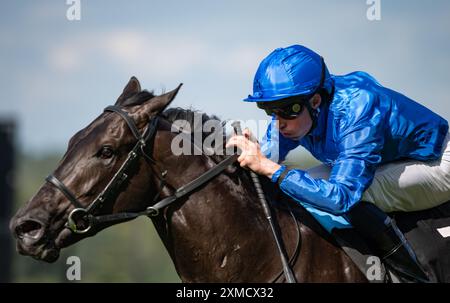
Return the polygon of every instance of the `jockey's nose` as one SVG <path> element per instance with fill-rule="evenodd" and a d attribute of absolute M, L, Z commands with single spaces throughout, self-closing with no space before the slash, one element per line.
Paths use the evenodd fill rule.
<path fill-rule="evenodd" d="M 286 121 L 285 123 L 284 119 L 279 119 L 281 118 L 277 117 L 278 118 L 279 128 L 280 131 L 284 130 L 284 129 L 286 126 Z"/>

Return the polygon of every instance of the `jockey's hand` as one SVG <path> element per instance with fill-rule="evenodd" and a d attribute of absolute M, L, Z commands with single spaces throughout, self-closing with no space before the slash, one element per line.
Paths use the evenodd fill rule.
<path fill-rule="evenodd" d="M 243 130 L 242 135 L 236 135 L 229 139 L 226 145 L 226 149 L 227 148 L 234 146 L 238 147 L 241 151 L 240 155 L 237 159 L 241 167 L 247 168 L 260 175 L 264 175 L 270 178 L 272 177 L 273 173 L 277 171 L 280 167 L 280 165 L 272 161 L 264 156 L 261 151 L 259 144 L 253 136 L 248 128 Z"/>

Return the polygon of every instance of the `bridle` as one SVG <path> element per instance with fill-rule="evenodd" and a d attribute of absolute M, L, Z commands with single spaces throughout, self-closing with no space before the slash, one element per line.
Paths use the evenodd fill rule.
<path fill-rule="evenodd" d="M 86 207 L 81 203 L 62 181 L 52 174 L 45 179 L 65 195 L 65 196 L 75 208 L 70 212 L 65 226 L 74 233 L 79 234 L 84 234 L 90 231 L 93 226 L 106 223 L 117 223 L 130 220 L 142 216 L 155 217 L 159 215 L 160 210 L 177 201 L 181 198 L 187 195 L 219 174 L 237 160 L 238 155 L 236 154 L 229 156 L 201 175 L 175 191 L 175 193 L 159 201 L 140 212 L 126 212 L 104 215 L 93 215 L 94 211 L 101 207 L 108 201 L 114 201 L 120 193 L 122 189 L 122 185 L 132 176 L 132 170 L 141 156 L 153 164 L 157 163 L 152 157 L 153 144 L 159 121 L 162 117 L 158 115 L 152 116 L 145 131 L 141 134 L 132 118 L 123 110 L 117 105 L 105 107 L 104 112 L 114 112 L 124 119 L 137 141 L 133 148 L 128 154 L 126 159 L 99 195 Z M 290 264 L 298 255 L 301 237 L 299 225 L 290 209 L 291 215 L 296 223 L 297 229 L 297 243 L 296 248 L 289 262 Z M 160 177 L 161 182 L 159 190 L 154 199 L 154 202 L 159 197 L 164 181 L 165 170 Z M 277 280 L 281 276 L 283 272 L 277 275 L 273 281 Z M 83 226 L 79 228 L 80 221 Z"/>
<path fill-rule="evenodd" d="M 94 211 L 101 207 L 108 201 L 114 201 L 117 197 L 121 190 L 122 185 L 128 180 L 132 174 L 132 169 L 141 156 L 152 163 L 156 164 L 151 155 L 154 137 L 158 126 L 158 122 L 162 117 L 158 115 L 153 116 L 150 120 L 146 130 L 142 135 L 139 131 L 132 118 L 123 110 L 117 106 L 109 106 L 104 109 L 105 112 L 113 112 L 121 116 L 125 121 L 137 141 L 125 160 L 118 170 L 100 194 L 85 208 L 72 192 L 68 188 L 65 184 L 51 173 L 45 180 L 54 186 L 63 193 L 75 208 L 70 213 L 68 217 L 66 227 L 75 233 L 80 234 L 88 233 L 94 225 L 98 225 L 104 223 L 115 223 L 130 220 L 140 216 L 157 216 L 160 210 L 175 202 L 210 180 L 224 170 L 228 166 L 236 161 L 238 155 L 234 154 L 221 161 L 212 168 L 192 181 L 176 190 L 174 194 L 161 200 L 143 211 L 139 212 L 125 212 L 106 215 L 94 216 Z M 80 221 L 84 227 L 79 228 Z M 158 192 L 155 198 L 159 197 L 160 192 Z M 161 181 L 161 185 L 164 183 L 160 176 Z M 164 177 L 164 171 L 161 176 Z"/>

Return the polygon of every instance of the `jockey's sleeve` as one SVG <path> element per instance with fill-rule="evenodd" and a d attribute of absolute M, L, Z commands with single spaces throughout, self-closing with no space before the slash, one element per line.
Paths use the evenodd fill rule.
<path fill-rule="evenodd" d="M 338 120 L 340 130 L 337 141 L 339 155 L 334 163 L 328 180 L 312 178 L 307 172 L 297 169 L 286 171 L 286 167 L 281 167 L 274 175 L 279 176 L 272 182 L 277 182 L 283 191 L 297 201 L 311 205 L 319 209 L 335 214 L 341 214 L 346 212 L 356 203 L 360 201 L 363 193 L 368 187 L 372 183 L 376 168 L 381 161 L 381 152 L 384 142 L 383 128 L 384 130 L 385 119 L 379 107 L 378 97 L 366 92 L 362 91 L 354 101 L 362 105 L 342 119 Z"/>
<path fill-rule="evenodd" d="M 300 145 L 300 141 L 290 139 L 283 136 L 279 131 L 277 124 L 278 123 L 275 117 L 273 117 L 260 144 L 261 148 L 261 152 L 269 159 L 277 163 L 284 161 L 288 153 Z"/>

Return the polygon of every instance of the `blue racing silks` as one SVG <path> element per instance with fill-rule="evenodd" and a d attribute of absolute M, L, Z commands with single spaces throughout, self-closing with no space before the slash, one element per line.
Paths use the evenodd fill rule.
<path fill-rule="evenodd" d="M 322 102 L 316 128 L 308 135 L 298 140 L 286 138 L 277 129 L 274 116 L 261 143 L 262 152 L 269 158 L 279 163 L 283 161 L 289 151 L 301 145 L 309 151 L 315 158 L 331 167 L 331 173 L 328 180 L 312 178 L 305 170 L 291 169 L 282 181 L 280 187 L 285 193 L 304 205 L 335 215 L 340 215 L 346 212 L 361 199 L 363 193 L 372 182 L 377 167 L 382 164 L 404 158 L 410 158 L 424 161 L 437 159 L 441 156 L 444 139 L 448 131 L 448 122 L 436 113 L 405 96 L 381 85 L 371 76 L 363 72 L 356 72 L 341 76 L 330 75 L 335 88 L 331 103 Z M 282 166 L 274 175 L 272 182 L 276 180 L 285 166 Z"/>

